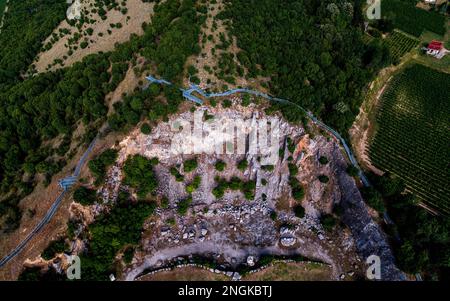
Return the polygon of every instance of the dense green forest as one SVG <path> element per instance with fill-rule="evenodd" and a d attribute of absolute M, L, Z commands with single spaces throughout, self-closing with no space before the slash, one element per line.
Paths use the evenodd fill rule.
<path fill-rule="evenodd" d="M 65 18 L 65 14 L 67 7 L 66 1 L 56 0 L 22 0 L 20 1 L 10 1 L 9 6 L 9 11 L 0 36 L 0 90 L 6 85 L 12 82 L 17 81 L 20 74 L 27 70 L 28 67 L 42 47 L 42 41 L 46 39 L 58 24 Z"/>
<path fill-rule="evenodd" d="M 104 97 L 114 86 L 109 85 L 111 75 L 108 71 L 111 65 L 107 54 L 87 56 L 82 62 L 77 63 L 71 68 L 50 73 L 44 73 L 16 84 L 5 91 L 0 91 L 0 97 L 2 104 L 0 108 L 0 169 L 1 193 L 6 194 L 10 192 L 17 196 L 28 193 L 35 184 L 34 179 L 34 174 L 42 174 L 47 176 L 47 183 L 49 183 L 51 176 L 62 168 L 70 156 L 68 152 L 72 134 L 80 120 L 88 127 L 84 142 L 88 142 L 96 134 L 88 130 L 95 130 L 99 125 L 98 121 L 102 120 L 107 111 L 104 101 Z M 13 205 L 19 200 L 0 202 L 0 213 L 7 211 L 6 204 Z M 57 137 L 62 137 L 63 143 L 49 144 L 43 147 L 43 143 Z"/>
<path fill-rule="evenodd" d="M 83 274 L 82 278 L 84 281 L 95 280 L 109 280 L 108 276 L 114 272 L 114 262 L 116 254 L 125 246 L 131 244 L 137 244 L 141 237 L 141 231 L 144 220 L 150 216 L 156 207 L 154 203 L 143 202 L 133 203 L 125 196 L 123 200 L 119 200 L 119 205 L 116 205 L 109 213 L 98 218 L 95 223 L 89 226 L 90 239 L 88 252 L 80 257 L 83 267 Z"/>
<path fill-rule="evenodd" d="M 75 190 L 73 194 L 73 197 L 74 201 L 80 203 L 81 205 L 88 206 L 94 204 L 97 200 L 97 194 L 95 190 L 87 188 L 83 186 L 81 186 Z"/>
<path fill-rule="evenodd" d="M 332 126 L 345 135 L 359 110 L 362 99 L 363 90 L 373 76 L 380 68 L 389 62 L 389 54 L 387 49 L 376 41 L 366 47 L 362 40 L 362 16 L 361 1 L 346 2 L 342 1 L 290 0 L 285 1 L 269 0 L 228 0 L 226 10 L 219 15 L 220 18 L 232 20 L 231 31 L 237 38 L 238 45 L 242 50 L 237 56 L 239 61 L 247 68 L 249 77 L 268 76 L 272 79 L 269 83 L 272 94 L 291 100 L 311 110 Z M 289 107 L 280 107 L 290 120 L 299 120 L 301 113 Z"/>
<path fill-rule="evenodd" d="M 68 246 L 67 246 L 64 238 L 61 238 L 61 239 L 54 241 L 51 242 L 47 248 L 43 251 L 41 255 L 44 260 L 51 260 L 57 254 L 58 254 L 62 253 L 68 249 Z"/>
<path fill-rule="evenodd" d="M 2 17 L 3 16 L 6 5 L 6 1 L 8 0 L 0 0 L 0 21 Z"/>
<path fill-rule="evenodd" d="M 425 280 L 441 280 L 446 281 L 450 280 L 450 218 L 443 216 L 435 216 L 430 213 L 418 205 L 418 200 L 412 193 L 405 193 L 405 186 L 403 181 L 399 178 L 387 173 L 381 177 L 370 174 L 370 180 L 374 185 L 374 193 L 383 199 L 388 213 L 394 224 L 387 227 L 386 232 L 392 235 L 392 244 L 397 261 L 398 266 L 401 270 L 412 274 L 421 273 Z"/>

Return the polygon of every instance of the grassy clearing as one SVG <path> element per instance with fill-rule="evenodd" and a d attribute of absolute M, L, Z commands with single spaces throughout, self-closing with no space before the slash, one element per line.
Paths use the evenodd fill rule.
<path fill-rule="evenodd" d="M 434 69 L 439 70 L 443 72 L 450 73 L 450 54 L 448 54 L 441 59 L 440 60 L 428 55 L 425 54 L 421 54 L 414 57 L 415 61 Z"/>
<path fill-rule="evenodd" d="M 321 264 L 304 262 L 298 263 L 285 263 L 282 262 L 274 264 L 274 265 L 263 270 L 249 275 L 243 278 L 244 281 L 321 281 L 332 280 L 332 271 L 330 267 L 326 265 Z"/>
<path fill-rule="evenodd" d="M 246 276 L 241 280 L 248 281 L 319 281 L 332 280 L 332 272 L 331 267 L 322 264 L 306 262 L 294 263 L 288 263 L 280 262 L 260 271 Z M 216 274 L 204 269 L 193 267 L 185 267 L 183 268 L 179 268 L 169 271 L 160 272 L 152 275 L 146 275 L 138 279 L 141 281 L 225 281 L 231 279 L 221 274 Z"/>
<path fill-rule="evenodd" d="M 230 279 L 222 274 L 216 274 L 204 269 L 199 268 L 195 267 L 186 267 L 184 268 L 179 268 L 169 271 L 165 271 L 156 273 L 152 275 L 146 275 L 139 278 L 140 281 L 225 281 Z"/>
<path fill-rule="evenodd" d="M 433 32 L 426 30 L 419 36 L 421 42 L 426 43 L 427 43 L 433 40 L 438 40 L 442 41 L 444 38 L 444 36 L 442 35 L 437 34 Z"/>
<path fill-rule="evenodd" d="M 450 160 L 450 154 L 448 150 L 450 139 L 450 104 L 445 93 L 450 85 L 450 75 L 435 70 L 418 64 L 414 64 L 395 77 L 380 99 L 380 108 L 376 120 L 378 129 L 374 136 L 369 149 L 369 154 L 371 161 L 377 168 L 397 175 L 404 180 L 409 190 L 415 193 L 424 203 L 442 212 L 450 213 L 450 171 L 448 167 Z"/>
<path fill-rule="evenodd" d="M 450 54 L 448 54 L 440 60 L 428 55 L 418 55 L 415 59 L 422 64 L 441 71 L 448 73 L 450 73 Z M 447 31 L 445 35 L 439 35 L 435 33 L 429 31 L 425 31 L 421 34 L 420 39 L 421 43 L 421 47 L 427 45 L 430 41 L 435 40 L 443 41 L 446 48 L 450 50 L 450 20 L 447 23 Z"/>
<path fill-rule="evenodd" d="M 433 11 L 427 11 L 415 7 L 413 3 L 396 0 L 391 0 L 387 1 L 382 1 L 381 9 L 383 17 L 393 20 L 395 27 L 414 36 L 419 37 L 425 29 L 444 36 L 446 30 L 445 25 L 446 20 L 445 16 Z"/>

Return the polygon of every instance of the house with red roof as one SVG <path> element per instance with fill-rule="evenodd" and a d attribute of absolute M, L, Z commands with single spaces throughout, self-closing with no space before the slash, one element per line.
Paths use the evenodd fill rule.
<path fill-rule="evenodd" d="M 444 47 L 443 46 L 443 42 L 435 40 L 434 40 L 430 42 L 427 47 L 427 54 L 430 55 L 434 56 L 436 57 L 440 55 L 441 51 L 443 51 Z"/>

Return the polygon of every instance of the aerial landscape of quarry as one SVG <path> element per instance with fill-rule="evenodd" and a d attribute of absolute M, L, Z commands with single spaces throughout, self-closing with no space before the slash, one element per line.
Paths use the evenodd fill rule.
<path fill-rule="evenodd" d="M 450 1 L 437 0 L 39 0 L 0 0 L 0 281 L 64 281 L 213 282 L 242 281 L 249 283 L 292 281 L 450 281 Z"/>

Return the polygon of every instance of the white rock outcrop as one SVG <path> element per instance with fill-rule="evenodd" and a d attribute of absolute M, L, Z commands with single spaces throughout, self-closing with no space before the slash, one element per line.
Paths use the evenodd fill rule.
<path fill-rule="evenodd" d="M 71 5 L 67 10 L 66 15 L 68 20 L 77 20 L 81 18 L 81 0 L 67 0 L 68 4 L 72 3 Z"/>

